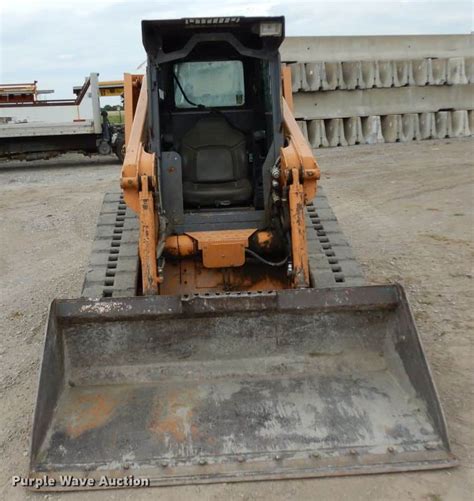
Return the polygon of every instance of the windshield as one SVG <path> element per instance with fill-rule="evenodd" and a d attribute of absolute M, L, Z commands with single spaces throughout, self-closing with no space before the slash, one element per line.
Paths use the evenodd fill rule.
<path fill-rule="evenodd" d="M 189 100 L 197 105 L 203 105 L 207 107 L 218 107 L 241 106 L 245 103 L 243 65 L 241 61 L 210 61 L 208 62 L 187 62 L 174 65 L 174 73 Z M 195 107 L 185 99 L 178 85 L 175 80 L 175 103 L 178 108 L 190 108 Z"/>

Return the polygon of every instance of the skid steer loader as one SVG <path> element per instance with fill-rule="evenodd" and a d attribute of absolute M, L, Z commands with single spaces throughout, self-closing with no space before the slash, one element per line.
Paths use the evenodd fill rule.
<path fill-rule="evenodd" d="M 82 299 L 53 301 L 50 309 L 33 431 L 30 477 L 73 475 L 90 480 L 89 486 L 102 487 L 99 478 L 147 477 L 152 485 L 326 476 L 443 468 L 457 464 L 449 445 L 443 414 L 404 291 L 399 285 L 367 286 L 322 191 L 317 188 L 320 169 L 292 114 L 291 76 L 288 67 L 281 67 L 278 49 L 284 37 L 284 17 L 237 18 L 142 21 L 143 41 L 148 57 L 146 78 L 126 76 L 125 87 L 127 148 L 121 176 L 121 192 L 106 195 Z M 66 488 L 58 482 L 52 489 Z"/>

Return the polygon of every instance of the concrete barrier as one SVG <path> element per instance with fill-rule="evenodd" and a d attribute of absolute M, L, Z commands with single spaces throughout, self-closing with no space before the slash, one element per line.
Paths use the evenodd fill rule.
<path fill-rule="evenodd" d="M 307 120 L 311 119 L 344 118 L 355 116 L 361 116 L 433 112 L 445 110 L 465 110 L 472 109 L 474 105 L 474 84 L 466 84 L 468 85 L 411 87 L 356 90 L 340 90 L 333 92 L 299 92 L 294 95 L 294 111 L 297 118 Z"/>
<path fill-rule="evenodd" d="M 291 63 L 292 73 L 292 84 L 294 92 L 305 91 L 383 88 L 411 86 L 442 85 L 462 85 L 474 82 L 474 58 L 453 57 L 451 58 L 432 58 L 416 60 L 399 60 L 355 61 L 331 62 Z"/>
<path fill-rule="evenodd" d="M 370 60 L 384 59 L 389 60 L 420 59 L 434 57 L 442 58 L 457 57 L 472 57 L 473 45 L 473 37 L 470 33 L 465 35 L 430 35 L 398 36 L 394 35 L 388 36 L 339 36 L 317 37 L 287 37 L 280 50 L 283 62 L 345 61 Z"/>
<path fill-rule="evenodd" d="M 313 148 L 332 146 L 342 146 L 360 144 L 374 144 L 386 142 L 405 142 L 415 140 L 448 138 L 455 137 L 466 137 L 474 134 L 474 111 L 458 110 L 456 111 L 446 111 L 398 114 L 388 114 L 380 116 L 375 115 L 363 117 L 355 117 L 306 120 L 298 120 L 298 124 Z"/>
<path fill-rule="evenodd" d="M 420 139 L 428 139 L 435 138 L 437 134 L 436 129 L 436 118 L 434 113 L 423 113 L 419 115 L 420 131 Z"/>
<path fill-rule="evenodd" d="M 281 49 L 282 61 L 291 64 L 295 114 L 305 135 L 315 148 L 319 147 L 416 140 L 432 138 L 462 137 L 474 134 L 473 112 L 474 104 L 474 35 L 424 35 L 418 36 L 334 37 L 288 37 Z"/>

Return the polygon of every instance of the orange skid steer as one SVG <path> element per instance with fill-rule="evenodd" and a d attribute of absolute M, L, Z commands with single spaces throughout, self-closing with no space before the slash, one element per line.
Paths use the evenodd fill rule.
<path fill-rule="evenodd" d="M 222 18 L 142 21 L 143 41 L 149 59 L 145 78 L 125 75 L 126 150 L 121 179 L 122 192 L 106 194 L 81 300 L 55 300 L 50 308 L 33 430 L 30 477 L 72 475 L 97 481 L 101 477 L 147 477 L 152 485 L 326 476 L 442 468 L 454 465 L 442 411 L 405 293 L 400 285 L 367 286 L 323 192 L 317 187 L 320 169 L 292 114 L 291 74 L 279 60 L 279 47 L 284 37 L 284 17 Z"/>

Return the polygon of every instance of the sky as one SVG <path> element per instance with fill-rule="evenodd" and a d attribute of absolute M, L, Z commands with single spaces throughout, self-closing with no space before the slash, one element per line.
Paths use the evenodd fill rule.
<path fill-rule="evenodd" d="M 310 0 L 256 0 L 252 1 L 238 0 L 73 0 L 0 0 L 0 83 L 13 83 L 37 81 L 40 89 L 55 89 L 54 98 L 72 98 L 72 86 L 81 84 L 86 76 L 93 72 L 99 72 L 101 80 L 121 79 L 124 72 L 134 72 L 147 59 L 142 45 L 140 23 L 142 19 L 169 19 L 182 17 L 286 15 L 286 36 L 370 35 L 405 34 L 459 34 L 473 31 L 473 1 L 469 0 Z"/>

